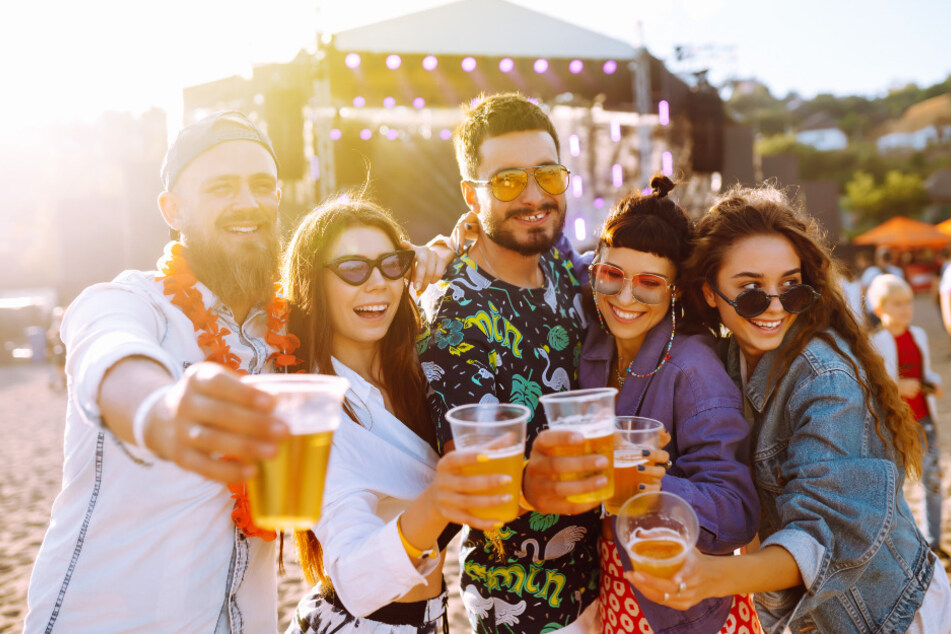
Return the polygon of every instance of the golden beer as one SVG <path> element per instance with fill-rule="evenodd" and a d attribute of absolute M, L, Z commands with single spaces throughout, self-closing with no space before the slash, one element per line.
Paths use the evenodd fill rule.
<path fill-rule="evenodd" d="M 464 476 L 481 475 L 507 475 L 511 477 L 511 482 L 502 486 L 486 490 L 482 495 L 509 495 L 511 501 L 489 507 L 466 509 L 473 515 L 481 519 L 498 520 L 506 523 L 515 519 L 518 515 L 523 465 L 524 461 L 522 445 L 495 451 L 488 451 L 481 454 L 489 459 L 462 467 L 461 472 Z"/>
<path fill-rule="evenodd" d="M 604 475 L 608 481 L 606 486 L 598 490 L 582 494 L 566 496 L 568 502 L 579 503 L 599 502 L 612 496 L 614 492 L 614 434 L 612 428 L 607 428 L 607 433 L 595 436 L 589 436 L 588 433 L 596 433 L 605 429 L 603 425 L 599 425 L 595 430 L 587 430 L 581 427 L 572 429 L 585 434 L 584 441 L 581 445 L 564 446 L 555 449 L 552 453 L 558 456 L 569 456 L 601 454 L 609 461 L 606 469 L 594 471 L 574 473 L 562 476 L 562 481 L 575 481 L 598 475 Z"/>
<path fill-rule="evenodd" d="M 309 434 L 292 435 L 281 443 L 278 454 L 274 458 L 260 462 L 257 475 L 248 482 L 249 506 L 255 526 L 271 530 L 310 529 L 320 518 L 326 470 L 330 452 L 333 430 Z"/>
<path fill-rule="evenodd" d="M 266 374 L 243 377 L 244 381 L 275 396 L 277 402 L 272 413 L 287 425 L 291 435 L 282 442 L 275 457 L 258 463 L 258 474 L 247 483 L 249 508 L 254 524 L 260 528 L 274 530 L 309 529 L 320 519 L 326 473 L 333 435 L 340 422 L 341 404 L 349 384 L 345 378 L 318 374 Z"/>
<path fill-rule="evenodd" d="M 669 579 L 681 568 L 685 560 L 687 549 L 683 539 L 674 532 L 670 531 L 666 534 L 660 534 L 653 530 L 654 535 L 635 538 L 628 546 L 628 552 L 635 570 L 642 571 L 653 576 Z"/>
<path fill-rule="evenodd" d="M 647 483 L 647 479 L 643 472 L 638 470 L 638 466 L 647 464 L 647 458 L 643 456 L 644 447 L 627 444 L 614 446 L 614 494 L 604 502 L 605 509 L 610 513 L 616 515 L 623 504 L 631 497 L 639 493 L 638 485 Z"/>

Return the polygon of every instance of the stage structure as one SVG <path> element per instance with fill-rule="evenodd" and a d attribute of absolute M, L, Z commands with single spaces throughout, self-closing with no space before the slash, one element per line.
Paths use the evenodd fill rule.
<path fill-rule="evenodd" d="M 371 193 L 401 219 L 415 241 L 449 230 L 464 208 L 450 134 L 461 118 L 460 104 L 475 102 L 479 95 L 515 90 L 546 107 L 560 135 L 562 161 L 571 170 L 566 231 L 577 244 L 589 247 L 613 201 L 635 188 L 643 188 L 657 170 L 682 178 L 719 171 L 722 160 L 723 105 L 715 91 L 691 88 L 645 50 L 502 0 L 464 0 L 432 9 L 332 35 L 319 35 L 316 54 L 301 53 L 293 62 L 256 67 L 251 79 L 231 78 L 185 90 L 186 121 L 220 108 L 235 108 L 250 112 L 265 126 L 275 145 L 287 191 L 281 207 L 296 204 L 298 214 L 316 201 L 348 188 L 361 187 L 369 173 Z"/>

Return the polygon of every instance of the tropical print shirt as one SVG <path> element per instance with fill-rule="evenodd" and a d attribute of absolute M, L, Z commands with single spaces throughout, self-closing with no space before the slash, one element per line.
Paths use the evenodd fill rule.
<path fill-rule="evenodd" d="M 453 406 L 471 403 L 506 402 L 523 404 L 531 410 L 525 451 L 547 422 L 538 397 L 546 393 L 575 389 L 581 344 L 586 322 L 581 306 L 581 288 L 567 255 L 553 248 L 539 259 L 545 278 L 544 288 L 524 289 L 493 278 L 466 255 L 452 262 L 444 278 L 426 292 L 421 301 L 429 332 L 420 340 L 421 363 L 432 387 L 430 398 L 436 422 L 440 453 L 452 433 L 442 414 Z M 599 514 L 593 511 L 577 516 L 546 515 L 531 511 L 490 534 L 465 527 L 461 552 L 461 592 L 473 629 L 481 633 L 553 632 L 573 622 L 597 596 Z"/>

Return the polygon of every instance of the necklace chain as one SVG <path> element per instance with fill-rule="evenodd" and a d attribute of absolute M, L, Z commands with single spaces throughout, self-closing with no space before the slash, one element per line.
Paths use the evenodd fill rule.
<path fill-rule="evenodd" d="M 628 376 L 632 376 L 636 378 L 649 378 L 660 370 L 671 357 L 671 350 L 676 332 L 676 323 L 675 300 L 672 299 L 671 305 L 672 325 L 671 333 L 666 346 L 663 357 L 659 364 L 651 371 L 645 374 L 639 374 L 632 371 L 633 366 L 636 360 L 636 354 L 623 372 L 619 368 L 615 368 L 619 388 L 623 387 L 624 383 Z M 595 304 L 600 319 L 600 311 Z M 624 358 L 619 355 L 619 362 Z"/>

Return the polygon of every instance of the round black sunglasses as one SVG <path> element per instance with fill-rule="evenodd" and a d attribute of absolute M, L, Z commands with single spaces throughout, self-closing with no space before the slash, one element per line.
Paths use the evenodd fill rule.
<path fill-rule="evenodd" d="M 752 318 L 758 316 L 767 310 L 773 297 L 779 299 L 782 306 L 789 314 L 799 314 L 809 309 L 821 295 L 807 284 L 798 284 L 790 287 L 782 293 L 777 295 L 771 295 L 760 289 L 747 289 L 742 291 L 732 300 L 725 296 L 712 282 L 710 287 L 723 299 L 732 306 L 738 315 L 745 318 Z"/>

